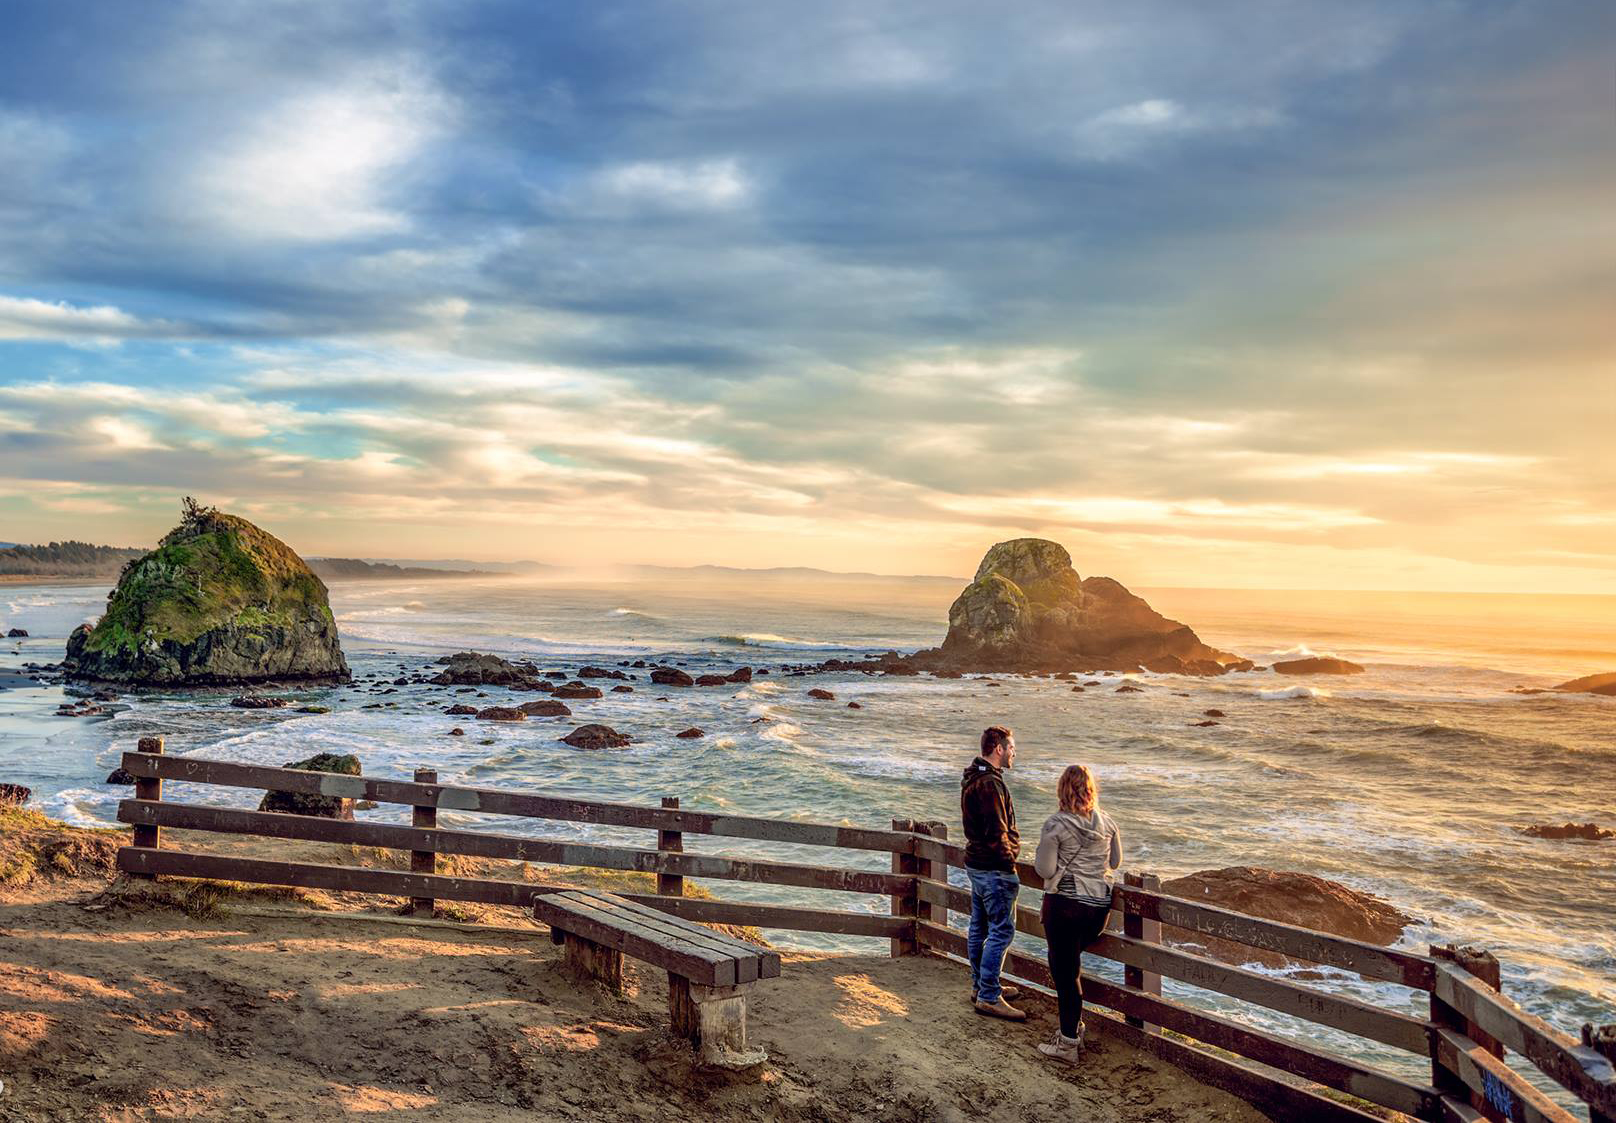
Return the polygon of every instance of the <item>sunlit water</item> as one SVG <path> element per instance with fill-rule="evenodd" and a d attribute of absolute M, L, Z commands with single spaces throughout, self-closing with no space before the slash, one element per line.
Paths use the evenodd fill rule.
<path fill-rule="evenodd" d="M 1616 598 L 1143 590 L 1155 607 L 1194 626 L 1206 641 L 1265 663 L 1285 652 L 1328 651 L 1369 665 L 1364 676 L 1294 680 L 1263 672 L 1208 680 L 1142 675 L 1143 694 L 1116 694 L 1116 677 L 1078 694 L 1051 679 L 783 678 L 780 664 L 938 643 L 957 581 L 826 580 L 694 575 L 687 579 L 534 583 L 450 580 L 337 584 L 332 600 L 350 662 L 360 686 L 296 691 L 296 697 L 333 706 L 328 716 L 229 709 L 228 694 L 131 696 L 111 721 L 54 719 L 60 688 L 0 689 L 0 779 L 32 786 L 35 806 L 74 823 L 110 823 L 125 791 L 99 782 L 140 734 L 163 733 L 169 750 L 277 765 L 324 749 L 357 752 L 367 773 L 405 777 L 417 766 L 436 767 L 442 780 L 642 803 L 677 794 L 686 807 L 883 826 L 896 816 L 957 822 L 957 781 L 983 725 L 1014 726 L 1020 758 L 1009 780 L 1028 841 L 1054 803 L 1054 780 L 1069 761 L 1096 767 L 1105 804 L 1124 829 L 1128 866 L 1170 875 L 1240 863 L 1306 871 L 1375 893 L 1421 919 L 1404 933 L 1403 946 L 1474 942 L 1501 956 L 1507 993 L 1564 1030 L 1616 1017 L 1616 843 L 1539 841 L 1517 833 L 1527 822 L 1616 821 L 1616 698 L 1510 692 L 1616 667 Z M 696 673 L 746 664 L 775 670 L 749 686 L 675 691 L 636 681 L 636 692 L 573 704 L 577 721 L 602 720 L 635 739 L 629 749 L 585 754 L 557 741 L 573 724 L 557 718 L 510 726 L 444 717 L 447 690 L 390 684 L 444 653 L 468 648 L 536 659 L 548 670 L 661 656 Z M 66 633 L 102 608 L 104 587 L 0 588 L 0 627 L 26 626 L 33 638 L 7 642 L 1 666 L 59 660 Z M 888 856 L 687 837 L 686 847 L 882 868 Z M 719 896 L 887 911 L 885 899 L 712 881 Z M 502 819 L 502 831 L 647 844 L 646 832 Z M 1401 988 L 1346 981 L 1337 988 L 1423 1015 L 1423 1003 Z M 771 933 L 780 944 L 868 950 L 877 945 L 857 938 Z M 1418 1076 L 1422 1066 L 1350 1037 L 1330 1041 Z M 247 805 L 250 793 L 169 785 L 174 797 Z M 1290 1020 L 1242 1006 L 1237 1015 L 1258 1025 L 1294 1033 Z M 1219 726 L 1195 728 L 1207 708 L 1224 710 Z M 811 684 L 835 691 L 834 703 L 808 699 Z M 399 821 L 407 812 L 385 808 L 361 816 Z M 691 724 L 708 732 L 700 741 L 673 738 Z M 1228 1001 L 1197 993 L 1196 999 L 1232 1012 Z M 445 826 L 483 817 L 442 813 Z M 458 720 L 467 736 L 444 736 Z"/>

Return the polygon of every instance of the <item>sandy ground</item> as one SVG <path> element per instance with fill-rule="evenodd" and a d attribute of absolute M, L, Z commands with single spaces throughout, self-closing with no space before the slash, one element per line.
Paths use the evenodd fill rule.
<path fill-rule="evenodd" d="M 216 893 L 179 883 L 108 885 L 110 874 L 96 870 L 97 852 L 119 841 L 109 834 L 60 861 L 47 855 L 34 875 L 12 875 L 0 905 L 0 1120 L 299 1119 L 352 1116 L 405 1120 L 787 1119 L 1255 1121 L 1254 1109 L 1108 1037 L 1104 1017 L 1093 1017 L 1083 1066 L 1059 1067 L 1033 1050 L 1053 1029 L 1053 1011 L 1036 997 L 1028 1002 L 1036 1017 L 1024 1027 L 989 1021 L 971 1011 L 960 966 L 934 958 L 787 956 L 782 978 L 757 984 L 751 1009 L 751 1039 L 770 1053 L 768 1063 L 741 1075 L 697 1069 L 683 1044 L 669 1036 L 665 975 L 631 963 L 629 992 L 621 997 L 567 975 L 543 928 L 407 924 L 380 911 L 368 917 L 319 911 L 347 902 Z"/>

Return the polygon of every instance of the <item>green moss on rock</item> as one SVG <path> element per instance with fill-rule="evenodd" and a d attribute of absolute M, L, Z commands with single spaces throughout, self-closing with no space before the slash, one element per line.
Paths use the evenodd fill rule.
<path fill-rule="evenodd" d="M 246 520 L 211 509 L 188 505 L 184 521 L 161 540 L 157 549 L 127 564 L 108 601 L 107 611 L 93 628 L 80 628 L 69 640 L 66 664 L 71 677 L 155 685 L 215 685 L 270 680 L 344 679 L 348 676 L 324 584 L 288 546 Z"/>

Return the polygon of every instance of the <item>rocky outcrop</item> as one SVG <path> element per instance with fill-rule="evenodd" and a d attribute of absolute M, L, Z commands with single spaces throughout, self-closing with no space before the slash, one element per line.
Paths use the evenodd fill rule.
<path fill-rule="evenodd" d="M 342 653 L 325 585 L 289 547 L 247 520 L 187 502 L 183 522 L 163 538 L 157 549 L 127 564 L 108 600 L 107 610 L 94 626 L 81 625 L 68 640 L 64 670 L 69 678 L 166 687 L 237 684 L 271 681 L 348 681 L 350 674 Z"/>
<path fill-rule="evenodd" d="M 1199 872 L 1163 882 L 1164 893 L 1252 915 L 1382 946 L 1394 944 L 1406 926 L 1417 921 L 1381 899 L 1322 878 L 1294 871 L 1278 871 L 1257 867 L 1233 867 Z M 1258 962 L 1277 967 L 1294 963 L 1286 956 L 1171 926 L 1164 926 L 1164 938 L 1170 943 L 1202 947 L 1214 957 L 1230 963 Z"/>
<path fill-rule="evenodd" d="M 631 738 L 621 734 L 608 726 L 599 724 L 587 724 L 577 728 L 559 740 L 576 748 L 587 750 L 596 750 L 622 747 L 631 743 Z"/>
<path fill-rule="evenodd" d="M 1603 673 L 1581 677 L 1559 685 L 1553 689 L 1559 692 L 1589 693 L 1616 697 L 1616 673 Z"/>
<path fill-rule="evenodd" d="M 1365 668 L 1349 661 L 1334 657 L 1310 657 L 1274 663 L 1271 668 L 1276 673 L 1290 675 L 1347 675 L 1364 673 Z"/>
<path fill-rule="evenodd" d="M 10 628 L 7 633 L 7 638 L 29 638 L 29 634 L 26 629 L 18 628 Z"/>
<path fill-rule="evenodd" d="M 505 722 L 520 722 L 525 720 L 526 716 L 523 710 L 511 707 L 493 706 L 477 711 L 475 717 L 479 720 Z"/>
<path fill-rule="evenodd" d="M 1568 839 L 1590 840 L 1595 841 L 1616 839 L 1616 829 L 1604 828 L 1592 822 L 1580 824 L 1570 822 L 1561 825 L 1537 824 L 1520 829 L 1522 834 L 1535 838 L 1561 840 Z"/>
<path fill-rule="evenodd" d="M 353 820 L 354 799 L 314 794 L 270 791 L 263 797 L 258 809 L 263 811 L 325 817 L 348 820 Z M 305 760 L 285 763 L 284 768 L 341 775 L 358 776 L 362 771 L 359 759 L 353 754 L 321 753 Z"/>
<path fill-rule="evenodd" d="M 13 806 L 19 807 L 26 803 L 31 797 L 31 789 L 25 786 L 9 783 L 0 783 L 0 807 Z"/>
<path fill-rule="evenodd" d="M 576 681 L 567 683 L 554 689 L 554 697 L 558 699 L 585 700 L 590 700 L 602 698 L 604 693 L 598 688 L 587 685 L 581 682 Z"/>
<path fill-rule="evenodd" d="M 510 685 L 524 683 L 533 677 L 531 673 L 498 656 L 467 651 L 440 658 L 438 662 L 445 665 L 445 669 L 429 681 L 436 685 Z"/>
<path fill-rule="evenodd" d="M 1079 578 L 1065 549 L 1052 541 L 1028 538 L 999 543 L 987 551 L 971 584 L 960 594 L 949 610 L 949 630 L 941 648 L 922 653 L 904 664 L 908 668 L 982 671 L 1133 670 L 1152 664 L 1163 672 L 1211 675 L 1252 666 L 1248 662 L 1204 644 L 1188 626 L 1162 616 L 1116 581 L 1106 577 Z"/>
<path fill-rule="evenodd" d="M 657 668 L 651 671 L 650 678 L 652 683 L 657 684 L 684 687 L 694 686 L 695 680 L 687 673 L 676 668 Z"/>
<path fill-rule="evenodd" d="M 698 739 L 705 737 L 705 732 L 698 727 L 690 727 L 674 735 L 676 738 L 689 740 Z"/>

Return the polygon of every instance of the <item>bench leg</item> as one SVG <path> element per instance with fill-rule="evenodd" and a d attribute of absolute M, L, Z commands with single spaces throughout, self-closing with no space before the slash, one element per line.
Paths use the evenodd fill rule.
<path fill-rule="evenodd" d="M 623 988 L 622 953 L 571 933 L 564 933 L 563 961 L 566 967 L 580 977 L 598 980 L 614 992 L 621 992 Z"/>
<path fill-rule="evenodd" d="M 670 1011 L 675 1034 L 691 1041 L 703 1063 L 729 1068 L 743 1068 L 761 1063 L 768 1058 L 764 1050 L 748 1050 L 746 1028 L 746 994 L 752 984 L 717 988 L 692 983 L 684 977 L 669 972 Z"/>

